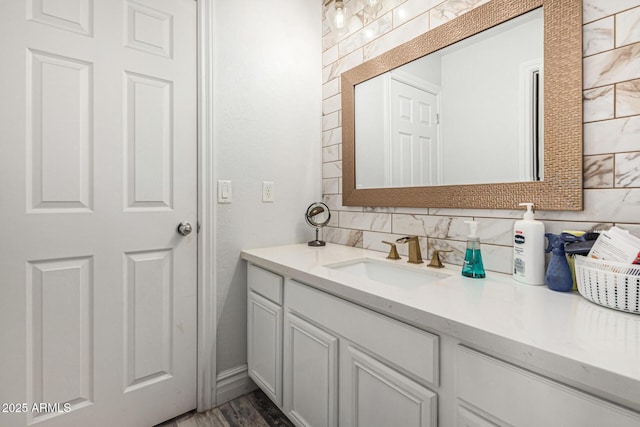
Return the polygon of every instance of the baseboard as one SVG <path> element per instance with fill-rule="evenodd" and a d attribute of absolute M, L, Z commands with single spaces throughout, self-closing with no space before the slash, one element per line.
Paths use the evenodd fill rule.
<path fill-rule="evenodd" d="M 216 401 L 218 406 L 219 405 L 255 390 L 257 387 L 248 375 L 248 368 L 246 364 L 220 372 L 217 376 L 217 396 Z"/>

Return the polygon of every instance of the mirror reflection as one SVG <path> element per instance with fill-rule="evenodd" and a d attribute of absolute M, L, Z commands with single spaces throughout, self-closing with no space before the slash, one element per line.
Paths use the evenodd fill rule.
<path fill-rule="evenodd" d="M 359 84 L 355 86 L 355 127 L 356 189 L 538 181 L 543 180 L 543 56 L 544 44 L 543 11 L 539 8 L 467 39 Z"/>

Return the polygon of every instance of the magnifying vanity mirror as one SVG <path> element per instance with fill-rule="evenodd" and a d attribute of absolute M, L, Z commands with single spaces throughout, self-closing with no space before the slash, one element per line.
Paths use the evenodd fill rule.
<path fill-rule="evenodd" d="M 331 219 L 330 211 L 326 204 L 321 202 L 311 203 L 305 214 L 305 219 L 308 225 L 315 228 L 315 240 L 309 241 L 308 246 L 325 246 L 326 242 L 319 239 L 319 229 L 327 225 Z"/>
<path fill-rule="evenodd" d="M 524 200 L 534 202 L 537 209 L 560 210 L 582 210 L 582 2 L 578 0 L 492 0 L 388 52 L 342 74 L 343 141 L 343 205 L 514 209 Z"/>

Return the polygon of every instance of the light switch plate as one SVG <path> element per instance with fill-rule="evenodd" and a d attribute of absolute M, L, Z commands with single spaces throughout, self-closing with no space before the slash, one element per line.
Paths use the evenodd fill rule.
<path fill-rule="evenodd" d="M 218 203 L 231 203 L 232 199 L 232 186 L 231 181 L 227 180 L 218 180 L 218 192 L 217 190 L 218 197 Z"/>

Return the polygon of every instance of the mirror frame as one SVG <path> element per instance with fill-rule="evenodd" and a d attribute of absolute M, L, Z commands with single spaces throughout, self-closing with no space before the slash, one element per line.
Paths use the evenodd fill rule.
<path fill-rule="evenodd" d="M 583 210 L 582 180 L 583 176 L 582 125 L 582 0 L 492 0 L 395 48 L 342 73 L 341 78 L 343 175 L 342 204 L 346 206 L 444 208 L 519 209 L 518 204 L 524 202 L 534 203 L 537 210 Z M 544 27 L 544 181 L 531 182 L 360 189 L 355 188 L 355 85 L 535 9 L 543 6 Z"/>

